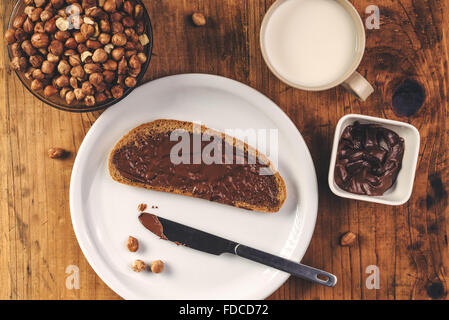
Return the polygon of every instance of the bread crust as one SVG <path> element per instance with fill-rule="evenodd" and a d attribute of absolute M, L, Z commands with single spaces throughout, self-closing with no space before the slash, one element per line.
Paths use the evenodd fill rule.
<path fill-rule="evenodd" d="M 139 182 L 131 181 L 121 175 L 119 171 L 115 166 L 113 162 L 113 157 L 116 151 L 127 145 L 131 142 L 136 141 L 138 137 L 153 134 L 171 132 L 178 129 L 183 129 L 191 133 L 199 133 L 200 125 L 195 125 L 191 122 L 168 119 L 159 119 L 148 123 L 145 123 L 133 129 L 120 139 L 111 152 L 109 156 L 108 165 L 109 172 L 112 178 L 116 181 L 124 184 L 158 191 L 167 192 L 204 199 L 197 195 L 178 189 L 170 187 L 158 187 Z M 243 202 L 236 202 L 233 206 L 250 210 L 269 213 L 278 212 L 286 200 L 286 187 L 283 179 L 266 156 L 254 148 L 248 145 L 242 141 L 222 133 L 206 127 L 202 124 L 201 129 L 202 134 L 206 133 L 207 135 L 219 137 L 227 142 L 232 140 L 234 147 L 239 148 L 243 146 L 245 152 L 255 157 L 268 166 L 274 173 L 275 181 L 278 188 L 278 205 L 273 207 L 259 206 Z M 193 132 L 194 127 L 198 132 Z"/>

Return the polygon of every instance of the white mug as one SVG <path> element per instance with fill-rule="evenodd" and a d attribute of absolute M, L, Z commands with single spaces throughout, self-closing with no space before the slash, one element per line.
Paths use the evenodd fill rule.
<path fill-rule="evenodd" d="M 262 22 L 260 37 L 262 55 L 269 68 L 281 81 L 295 88 L 311 91 L 322 91 L 341 85 L 364 102 L 374 90 L 367 80 L 356 71 L 362 59 L 365 49 L 365 34 L 364 25 L 357 11 L 348 0 L 278 0 L 269 8 Z M 340 46 L 336 51 L 329 55 L 329 49 Z M 299 81 L 299 77 L 303 80 L 310 76 L 311 82 Z M 301 46 L 303 38 L 308 39 L 305 46 Z M 323 54 L 332 59 L 320 60 Z M 324 81 L 325 77 L 329 77 L 329 82 Z M 289 41 L 297 38 L 297 42 Z M 316 69 L 320 69 L 316 73 L 312 73 Z M 283 65 L 284 61 L 291 62 Z M 340 31 L 336 37 L 332 36 Z M 320 39 L 320 35 L 327 36 Z M 292 72 L 297 72 L 294 76 Z"/>

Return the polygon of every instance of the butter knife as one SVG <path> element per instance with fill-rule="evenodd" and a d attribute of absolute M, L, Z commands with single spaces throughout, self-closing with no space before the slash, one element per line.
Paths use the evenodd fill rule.
<path fill-rule="evenodd" d="M 330 273 L 267 253 L 211 234 L 200 230 L 195 229 L 179 223 L 159 217 L 153 214 L 143 213 L 138 217 L 143 226 L 162 239 L 171 241 L 177 244 L 211 254 L 218 255 L 229 253 L 263 264 L 288 273 L 297 277 L 330 287 L 336 286 L 337 280 L 336 276 Z"/>

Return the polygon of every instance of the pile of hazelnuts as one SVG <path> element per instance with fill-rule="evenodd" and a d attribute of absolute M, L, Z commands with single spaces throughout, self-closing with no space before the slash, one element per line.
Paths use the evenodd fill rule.
<path fill-rule="evenodd" d="M 26 7 L 23 13 L 17 16 L 12 23 L 12 28 L 6 31 L 5 37 L 12 55 L 11 68 L 24 73 L 25 77 L 31 81 L 30 87 L 34 91 L 43 90 L 43 95 L 48 98 L 58 95 L 70 105 L 75 104 L 93 106 L 111 99 L 120 99 L 126 89 L 137 86 L 137 78 L 142 70 L 142 66 L 147 62 L 146 47 L 150 41 L 146 33 L 144 7 L 132 0 L 24 0 Z"/>

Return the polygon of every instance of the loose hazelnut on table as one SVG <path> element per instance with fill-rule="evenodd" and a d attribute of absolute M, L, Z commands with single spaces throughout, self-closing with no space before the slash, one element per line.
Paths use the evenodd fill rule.
<path fill-rule="evenodd" d="M 205 16 L 201 13 L 194 13 L 192 16 L 192 20 L 195 25 L 198 26 L 204 26 L 206 24 L 206 20 Z"/>
<path fill-rule="evenodd" d="M 127 247 L 130 252 L 135 252 L 137 251 L 139 247 L 139 243 L 137 239 L 131 236 L 130 235 L 127 241 Z"/>
<path fill-rule="evenodd" d="M 146 267 L 145 263 L 141 260 L 135 260 L 132 265 L 132 269 L 136 272 L 140 272 L 145 270 L 146 268 Z"/>
<path fill-rule="evenodd" d="M 355 242 L 357 237 L 355 233 L 349 231 L 343 234 L 340 239 L 340 245 L 343 246 L 352 246 Z"/>
<path fill-rule="evenodd" d="M 164 268 L 164 264 L 161 260 L 157 260 L 152 262 L 150 268 L 152 272 L 157 274 L 162 272 Z"/>
<path fill-rule="evenodd" d="M 59 159 L 63 158 L 67 156 L 68 152 L 62 148 L 58 147 L 53 147 L 55 148 L 50 148 L 48 151 L 48 156 L 52 159 Z"/>

